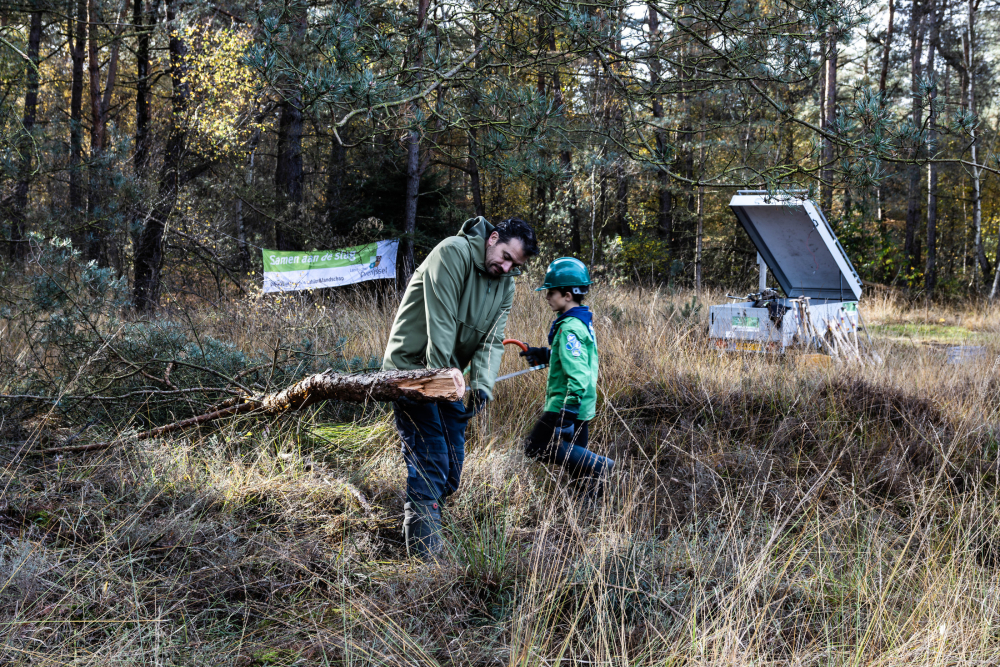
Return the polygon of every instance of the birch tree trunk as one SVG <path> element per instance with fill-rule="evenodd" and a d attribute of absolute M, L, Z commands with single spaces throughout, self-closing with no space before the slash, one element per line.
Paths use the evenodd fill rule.
<path fill-rule="evenodd" d="M 828 48 L 825 66 L 824 87 L 824 108 L 823 129 L 828 132 L 833 132 L 836 116 L 836 102 L 838 55 L 838 37 L 834 28 L 830 27 L 827 32 Z M 830 139 L 825 139 L 823 150 L 823 164 L 821 190 L 821 203 L 827 215 L 832 217 L 833 199 L 833 183 L 834 173 L 831 164 L 834 158 L 834 145 Z"/>

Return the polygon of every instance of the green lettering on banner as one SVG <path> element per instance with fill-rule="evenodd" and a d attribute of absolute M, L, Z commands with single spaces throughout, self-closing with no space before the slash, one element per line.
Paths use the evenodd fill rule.
<path fill-rule="evenodd" d="M 759 329 L 759 325 L 760 321 L 758 317 L 744 316 L 733 316 L 732 323 L 733 328 L 746 329 Z"/>
<path fill-rule="evenodd" d="M 368 244 L 328 251 L 319 251 L 305 252 L 264 250 L 263 255 L 264 272 L 300 271 L 314 269 L 350 267 L 360 265 L 369 265 L 374 262 L 377 251 L 377 243 Z"/>

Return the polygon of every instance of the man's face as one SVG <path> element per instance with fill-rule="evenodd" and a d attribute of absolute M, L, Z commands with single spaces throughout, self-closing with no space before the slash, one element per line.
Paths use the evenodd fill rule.
<path fill-rule="evenodd" d="M 512 237 L 507 243 L 500 243 L 498 232 L 493 232 L 487 240 L 485 255 L 485 265 L 487 274 L 493 278 L 498 278 L 525 263 L 526 258 L 522 241 L 516 237 Z"/>

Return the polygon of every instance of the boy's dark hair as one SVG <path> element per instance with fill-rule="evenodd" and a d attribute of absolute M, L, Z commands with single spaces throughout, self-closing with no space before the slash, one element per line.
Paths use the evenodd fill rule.
<path fill-rule="evenodd" d="M 578 286 L 572 287 L 558 288 L 563 296 L 570 295 L 574 302 L 578 304 L 582 304 L 585 297 L 589 291 L 589 286 Z"/>
<path fill-rule="evenodd" d="M 524 221 L 515 217 L 513 217 L 495 224 L 495 230 L 498 234 L 500 243 L 506 243 L 515 237 L 521 240 L 526 256 L 536 256 L 539 252 L 537 244 L 537 238 L 532 228 Z"/>

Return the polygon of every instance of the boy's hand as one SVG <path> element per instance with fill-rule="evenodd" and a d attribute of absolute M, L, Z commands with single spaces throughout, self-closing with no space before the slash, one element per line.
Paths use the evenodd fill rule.
<path fill-rule="evenodd" d="M 531 366 L 548 365 L 552 351 L 547 347 L 529 347 L 526 351 L 522 351 L 519 355 L 525 358 L 529 365 Z"/>
<path fill-rule="evenodd" d="M 481 389 L 477 389 L 471 393 L 466 410 L 474 416 L 484 409 L 489 400 L 485 392 Z"/>
<path fill-rule="evenodd" d="M 575 432 L 575 422 L 579 415 L 579 405 L 564 405 L 560 415 L 560 419 L 557 431 L 564 442 L 572 442 Z"/>

